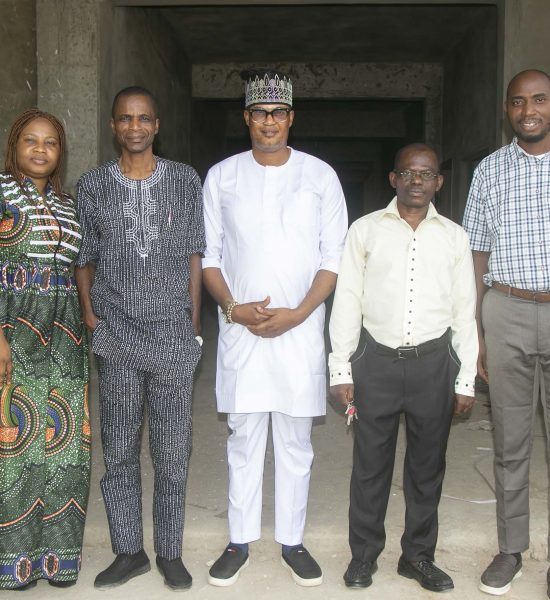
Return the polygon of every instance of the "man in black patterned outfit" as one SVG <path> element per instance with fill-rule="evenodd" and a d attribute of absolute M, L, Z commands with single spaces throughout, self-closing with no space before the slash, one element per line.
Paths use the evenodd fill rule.
<path fill-rule="evenodd" d="M 145 402 L 149 412 L 150 448 L 155 472 L 153 508 L 156 563 L 167 585 L 174 590 L 191 587 L 192 579 L 181 560 L 186 476 L 191 442 L 191 396 L 194 370 L 200 357 L 200 316 L 201 256 L 205 246 L 200 178 L 191 167 L 155 156 L 151 147 L 159 128 L 156 101 L 148 90 L 132 87 L 118 92 L 113 104 L 111 127 L 121 150 L 121 156 L 85 173 L 78 182 L 77 199 L 83 237 L 78 263 L 77 280 L 85 324 L 92 333 L 92 348 L 97 357 L 101 414 L 101 430 L 106 471 L 101 483 L 110 529 L 113 552 L 117 555 L 113 563 L 95 578 L 96 588 L 113 588 L 151 569 L 143 547 L 140 465 L 139 460 L 140 434 Z"/>

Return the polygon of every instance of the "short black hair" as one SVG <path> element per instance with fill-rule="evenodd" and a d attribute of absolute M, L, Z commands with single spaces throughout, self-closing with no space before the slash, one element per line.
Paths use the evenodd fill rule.
<path fill-rule="evenodd" d="M 394 169 L 398 170 L 402 155 L 411 150 L 415 150 L 418 152 L 424 152 L 431 153 L 435 156 L 438 166 L 438 171 L 440 167 L 440 158 L 438 153 L 431 145 L 424 143 L 412 143 L 403 147 L 398 150 L 395 156 L 394 163 Z"/>
<path fill-rule="evenodd" d="M 508 99 L 510 95 L 510 90 L 512 85 L 517 79 L 526 75 L 527 74 L 531 74 L 538 75 L 546 79 L 550 84 L 550 75 L 546 72 L 542 70 L 536 69 L 526 69 L 514 75 L 508 84 L 506 94 L 506 98 Z"/>
<path fill-rule="evenodd" d="M 149 98 L 152 104 L 154 114 L 155 118 L 158 117 L 158 103 L 156 97 L 147 89 L 143 87 L 139 86 L 129 86 L 119 91 L 115 96 L 113 101 L 111 115 L 112 113 L 112 118 L 115 118 L 115 112 L 118 101 L 121 97 L 136 96 L 145 96 Z"/>

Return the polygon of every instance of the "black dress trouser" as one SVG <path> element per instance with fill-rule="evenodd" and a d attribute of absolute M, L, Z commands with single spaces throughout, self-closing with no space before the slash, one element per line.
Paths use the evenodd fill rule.
<path fill-rule="evenodd" d="M 428 354 L 413 358 L 402 359 L 382 354 L 379 346 L 367 333 L 367 343 L 357 354 L 352 364 L 358 420 L 354 421 L 353 465 L 350 488 L 349 539 L 353 558 L 370 562 L 375 561 L 385 546 L 385 532 L 384 523 L 392 481 L 400 414 L 405 414 L 407 446 L 404 464 L 403 487 L 406 506 L 405 527 L 401 542 L 403 556 L 410 561 L 433 560 L 438 534 L 438 510 L 445 470 L 445 455 L 454 406 L 454 383 L 459 370 L 458 362 L 448 335 Z"/>

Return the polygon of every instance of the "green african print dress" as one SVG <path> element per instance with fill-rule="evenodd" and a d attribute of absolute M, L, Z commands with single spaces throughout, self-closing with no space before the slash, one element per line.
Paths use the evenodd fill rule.
<path fill-rule="evenodd" d="M 0 387 L 0 589 L 17 588 L 40 578 L 62 581 L 75 580 L 78 575 L 89 483 L 91 438 L 87 398 L 88 369 L 86 336 L 83 329 L 73 271 L 81 240 L 73 199 L 68 196 L 58 197 L 51 188 L 41 197 L 33 183 L 27 180 L 24 191 L 10 176 L 0 173 L 0 323 L 11 350 L 13 365 L 12 384 Z"/>

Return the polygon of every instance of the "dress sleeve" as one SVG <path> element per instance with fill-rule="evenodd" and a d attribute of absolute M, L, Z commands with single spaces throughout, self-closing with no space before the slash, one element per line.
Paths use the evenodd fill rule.
<path fill-rule="evenodd" d="M 452 302 L 453 306 L 452 337 L 452 345 L 461 363 L 460 370 L 455 383 L 455 393 L 474 397 L 474 386 L 477 369 L 477 362 L 479 347 L 475 316 L 476 304 L 476 292 L 474 270 L 472 256 L 467 235 L 462 229 L 458 229 L 456 243 L 457 250 L 453 278 Z"/>
<path fill-rule="evenodd" d="M 6 206 L 3 193 L 2 185 L 0 183 L 0 223 L 3 219 L 4 215 L 4 213 Z"/>
<path fill-rule="evenodd" d="M 348 227 L 348 220 L 347 209 L 343 192 L 339 179 L 333 169 L 328 169 L 327 178 L 323 194 L 321 208 L 321 225 L 320 240 L 321 262 L 320 269 L 338 273 L 346 235 Z"/>
<path fill-rule="evenodd" d="M 476 251 L 489 252 L 491 249 L 491 243 L 490 236 L 485 216 L 485 189 L 484 175 L 480 164 L 475 170 L 469 192 L 463 220 L 463 226 L 467 233 L 469 238 L 471 249 Z"/>
<path fill-rule="evenodd" d="M 188 228 L 187 255 L 196 254 L 203 255 L 206 245 L 204 222 L 202 186 L 198 174 L 192 169 L 192 175 L 187 184 L 186 192 L 188 200 L 187 205 L 189 213 L 188 216 L 189 224 Z"/>
<path fill-rule="evenodd" d="M 350 358 L 357 348 L 359 342 L 362 325 L 362 304 L 364 281 L 364 275 L 367 254 L 365 249 L 364 238 L 368 235 L 364 221 L 356 221 L 350 228 L 346 241 L 337 282 L 329 325 L 329 329 L 332 351 L 329 357 L 330 385 L 353 383 Z"/>
<path fill-rule="evenodd" d="M 96 222 L 96 217 L 97 207 L 93 195 L 87 190 L 85 182 L 80 179 L 77 185 L 76 200 L 77 212 L 81 228 L 82 240 L 79 254 L 75 266 L 82 267 L 91 262 L 96 263 L 99 257 L 99 233 Z"/>
<path fill-rule="evenodd" d="M 220 169 L 215 167 L 209 171 L 204 184 L 204 208 L 206 235 L 207 245 L 202 262 L 203 269 L 210 267 L 221 268 L 221 260 L 224 234 L 222 217 L 218 191 L 219 187 L 218 179 L 220 175 Z"/>
<path fill-rule="evenodd" d="M 0 326 L 5 325 L 8 321 L 9 309 L 8 305 L 9 299 L 9 295 L 7 292 L 7 288 L 3 273 L 0 273 Z M 4 219 L 4 213 L 6 209 L 6 204 L 3 191 L 3 186 L 0 182 L 0 228 L 3 224 L 2 222 Z M 6 261 L 7 257 L 6 256 L 5 247 L 0 246 L 0 265 L 3 265 Z M 8 333 L 8 330 L 4 329 L 4 334 Z"/>

